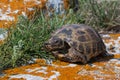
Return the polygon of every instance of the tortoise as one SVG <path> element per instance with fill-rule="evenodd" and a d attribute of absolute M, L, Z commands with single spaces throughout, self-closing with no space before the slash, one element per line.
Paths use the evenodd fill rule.
<path fill-rule="evenodd" d="M 105 43 L 104 45 L 103 41 L 98 32 L 91 27 L 84 24 L 67 24 L 69 25 L 65 25 L 59 29 L 54 32 L 54 33 L 51 37 L 47 42 L 45 42 L 44 46 L 47 51 L 52 53 L 53 56 L 58 59 L 63 61 L 72 62 L 80 62 L 84 64 L 86 64 L 89 60 L 90 62 L 90 59 L 95 57 L 99 55 L 106 55 L 106 52 L 107 54 Z"/>

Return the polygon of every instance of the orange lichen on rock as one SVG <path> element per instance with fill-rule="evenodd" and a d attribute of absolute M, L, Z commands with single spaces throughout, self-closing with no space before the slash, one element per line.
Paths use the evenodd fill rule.
<path fill-rule="evenodd" d="M 23 0 L 11 0 L 13 1 L 7 0 L 0 0 L 0 11 L 1 15 L 2 15 L 4 16 L 0 16 L 0 22 L 1 20 L 0 24 L 0 28 L 6 27 L 10 27 L 11 25 L 12 24 L 16 22 L 17 21 L 17 17 L 22 14 L 27 14 L 25 15 L 30 14 L 28 13 L 32 11 L 30 10 L 34 10 L 31 8 L 34 8 L 36 6 L 40 8 L 43 8 L 44 7 L 47 0 L 39 0 L 41 1 L 33 0 L 27 0 L 29 1 L 25 0 L 27 1 Z"/>
<path fill-rule="evenodd" d="M 69 67 L 63 68 L 59 68 L 56 70 L 60 72 L 61 76 L 59 76 L 59 79 L 62 80 L 75 80 L 75 78 L 79 78 L 78 75 L 78 71 L 80 70 L 80 66 L 75 66 L 77 67 Z"/>
<path fill-rule="evenodd" d="M 7 22 L 11 21 L 9 22 L 14 22 L 15 23 L 16 22 L 18 18 L 17 17 L 22 14 L 25 15 L 26 15 L 31 18 L 31 17 L 34 13 L 35 12 L 35 8 L 37 8 L 37 10 L 42 9 L 48 10 L 46 8 L 46 4 L 48 0 L 0 0 L 0 14 L 1 12 L 3 16 L 0 16 L 0 22 L 1 20 L 0 24 L 0 28 L 3 27 L 1 28 L 6 27 L 7 27 L 7 28 L 11 26 L 11 24 Z M 70 5 L 70 0 L 63 0 L 63 3 L 64 9 L 69 9 Z"/>
<path fill-rule="evenodd" d="M 22 0 L 17 1 L 19 0 L 12 0 L 11 3 L 10 1 L 8 5 L 10 5 L 11 11 L 20 10 L 25 8 L 24 1 Z M 27 6 L 27 5 L 26 4 L 26 6 Z"/>
<path fill-rule="evenodd" d="M 65 66 L 69 64 L 70 63 L 64 62 L 62 62 L 58 60 L 54 62 L 52 63 L 56 65 L 57 65 L 61 66 L 59 65 Z"/>
<path fill-rule="evenodd" d="M 112 37 L 110 38 L 117 39 L 118 39 L 119 36 L 120 38 L 120 34 L 108 34 Z"/>
<path fill-rule="evenodd" d="M 0 77 L 0 80 L 5 79 L 3 80 L 7 80 L 12 77 L 9 76 L 21 74 L 25 75 L 23 74 L 28 74 L 34 76 L 38 76 L 42 77 L 46 79 L 52 78 L 52 80 L 57 80 L 55 79 L 64 80 L 81 80 L 85 79 L 94 80 L 95 78 L 98 79 L 102 78 L 103 79 L 116 79 L 115 76 L 114 68 L 113 68 L 112 64 L 110 65 L 106 62 L 105 61 L 103 66 L 102 62 L 97 62 L 93 65 L 97 65 L 95 66 L 91 66 L 87 64 L 88 65 L 73 64 L 59 61 L 57 66 L 57 63 L 46 66 L 42 65 L 44 66 L 39 65 L 39 63 L 26 66 L 24 66 L 17 68 L 6 70 L 4 72 L 6 75 L 2 77 Z M 23 78 L 21 78 L 13 78 L 13 80 L 19 80 Z M 108 64 L 108 66 L 105 65 Z M 22 79 L 24 80 L 24 78 Z M 99 68 L 100 67 L 102 68 Z"/>
<path fill-rule="evenodd" d="M 9 78 L 9 74 L 7 77 L 7 75 L 3 77 L 0 77 L 0 80 L 8 80 Z"/>
<path fill-rule="evenodd" d="M 23 78 L 11 78 L 13 79 L 9 79 L 12 80 L 27 80 Z"/>
<path fill-rule="evenodd" d="M 63 0 L 64 2 L 64 7 L 65 9 L 69 9 L 69 0 Z"/>
<path fill-rule="evenodd" d="M 37 59 L 36 58 L 35 63 L 37 63 L 42 65 L 43 63 L 43 65 L 47 63 L 46 62 L 45 59 Z"/>
<path fill-rule="evenodd" d="M 114 58 L 120 58 L 120 53 L 116 54 L 114 54 Z"/>

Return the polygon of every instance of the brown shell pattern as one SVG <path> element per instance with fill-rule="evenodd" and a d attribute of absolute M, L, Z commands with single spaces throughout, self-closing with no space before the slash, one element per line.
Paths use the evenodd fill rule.
<path fill-rule="evenodd" d="M 71 47 L 72 47 L 78 51 L 83 54 L 89 59 L 92 57 L 94 57 L 100 54 L 105 52 L 106 50 L 106 48 L 99 34 L 99 33 L 89 26 L 82 24 L 73 24 L 69 25 L 66 25 L 61 28 L 62 29 L 57 30 L 53 36 L 56 36 L 67 42 L 70 46 Z"/>

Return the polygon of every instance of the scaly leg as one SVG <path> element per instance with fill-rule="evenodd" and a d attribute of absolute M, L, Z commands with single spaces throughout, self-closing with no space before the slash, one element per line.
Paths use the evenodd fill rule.
<path fill-rule="evenodd" d="M 53 54 L 56 58 L 64 61 L 71 62 L 82 62 L 84 64 L 88 63 L 87 62 L 87 60 L 85 56 L 74 49 L 72 48 L 70 48 L 68 52 L 69 53 L 63 54 L 58 51 L 54 51 Z"/>

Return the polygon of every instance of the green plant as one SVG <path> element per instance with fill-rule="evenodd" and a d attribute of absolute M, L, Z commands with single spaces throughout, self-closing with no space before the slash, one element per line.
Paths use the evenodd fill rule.
<path fill-rule="evenodd" d="M 47 18 L 41 13 L 41 15 L 37 15 L 37 18 L 34 18 L 30 20 L 27 18 L 23 16 L 21 16 L 20 15 L 19 20 L 16 25 L 15 25 L 8 30 L 9 31 L 9 35 L 6 41 L 6 43 L 0 46 L 0 68 L 16 67 L 17 66 L 21 65 L 28 64 L 30 60 L 32 60 L 34 58 L 43 58 L 47 59 L 51 57 L 49 56 L 53 57 L 47 53 L 43 50 L 43 45 L 46 40 L 50 37 L 50 33 L 51 33 L 56 29 L 61 27 L 62 25 L 67 24 L 67 22 L 71 23 L 72 22 L 70 18 L 69 21 L 65 16 L 62 18 L 61 18 L 57 15 L 53 15 L 55 16 L 49 19 L 45 19 Z M 68 21 L 65 20 L 67 19 Z"/>
<path fill-rule="evenodd" d="M 82 18 L 83 22 L 84 23 L 92 26 L 93 27 L 98 29 L 112 27 L 110 26 L 120 25 L 120 1 L 118 0 L 111 1 L 109 0 L 79 0 L 80 4 L 80 8 L 77 14 L 78 14 L 78 18 Z"/>
<path fill-rule="evenodd" d="M 94 20 L 98 23 L 96 23 L 98 26 L 101 25 L 100 27 L 106 27 L 104 28 L 111 26 L 119 24 L 116 20 L 117 20 L 118 17 L 120 17 L 120 13 L 119 15 L 120 11 L 120 5 L 119 7 L 120 3 L 119 1 L 105 1 L 98 3 L 97 1 L 91 0 L 90 0 L 90 4 L 92 15 L 93 18 L 94 16 Z"/>

